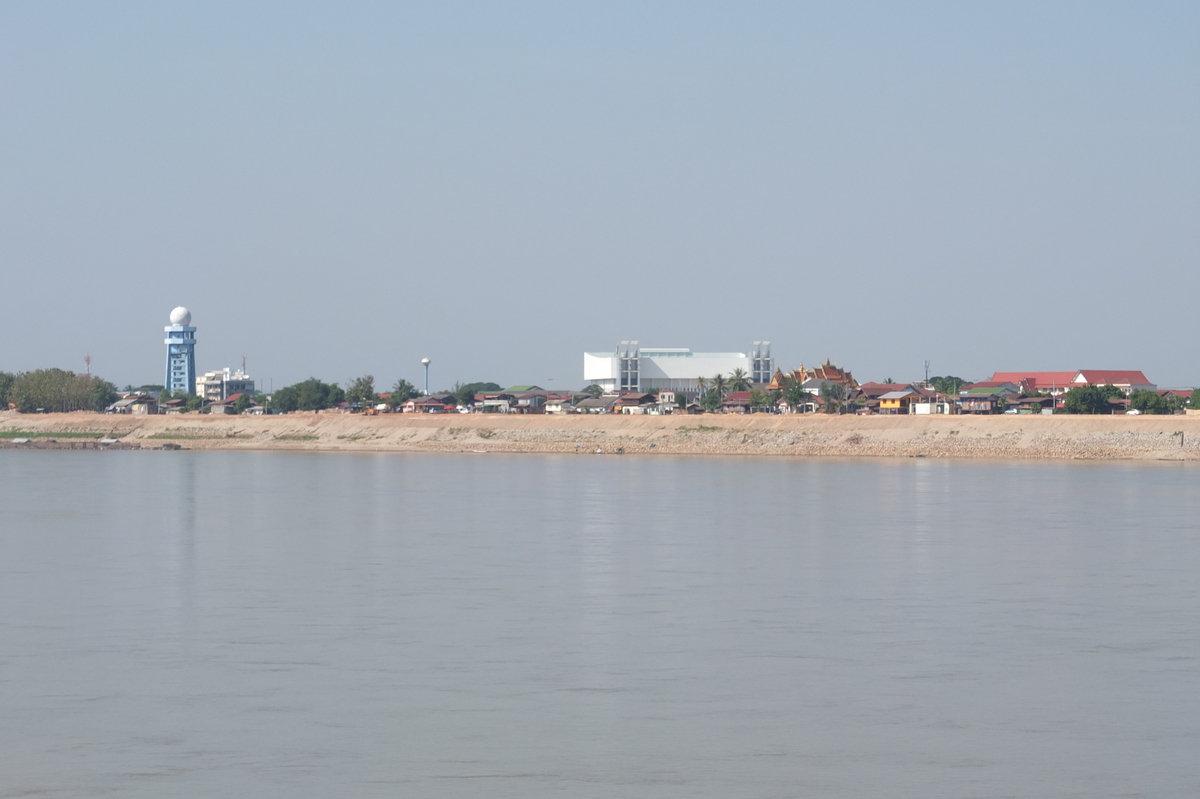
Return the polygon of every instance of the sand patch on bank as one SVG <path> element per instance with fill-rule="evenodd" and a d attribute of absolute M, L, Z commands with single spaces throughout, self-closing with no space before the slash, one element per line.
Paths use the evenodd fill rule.
<path fill-rule="evenodd" d="M 0 445 L 23 432 L 46 439 L 54 434 L 92 434 L 147 448 L 173 442 L 184 449 L 418 452 L 500 452 L 661 453 L 665 454 L 1050 459 L 1200 459 L 1200 416 L 950 416 L 946 417 L 794 415 L 608 416 L 426 415 L 388 414 L 377 416 L 301 413 L 272 416 L 109 416 L 90 413 L 27 415 L 5 412 L 0 417 Z"/>

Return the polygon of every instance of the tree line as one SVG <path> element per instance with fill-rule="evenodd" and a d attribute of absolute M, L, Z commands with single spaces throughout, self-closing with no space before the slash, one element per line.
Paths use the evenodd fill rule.
<path fill-rule="evenodd" d="M 1114 412 L 1114 405 L 1108 401 L 1125 397 L 1123 390 L 1111 385 L 1096 386 L 1087 385 L 1073 387 L 1065 393 L 1063 409 L 1067 414 L 1110 414 Z M 1131 410 L 1136 410 L 1145 414 L 1170 414 L 1185 408 L 1200 409 L 1200 389 L 1194 390 L 1189 400 L 1174 394 L 1161 395 L 1155 391 L 1144 389 L 1134 389 L 1129 396 Z"/>
<path fill-rule="evenodd" d="M 13 374 L 0 371 L 0 410 L 12 406 L 23 413 L 46 412 L 66 412 L 88 410 L 100 412 L 117 400 L 118 394 L 115 385 L 96 376 L 51 368 Z"/>
<path fill-rule="evenodd" d="M 0 372 L 0 409 L 12 406 L 24 413 L 38 412 L 103 411 L 119 398 L 115 385 L 96 376 L 57 369 L 43 369 L 18 373 Z M 737 369 L 728 375 L 697 378 L 699 404 L 707 411 L 717 411 L 731 392 L 750 391 L 750 407 L 770 408 L 781 396 L 794 408 L 816 399 L 828 413 L 840 413 L 850 400 L 848 387 L 839 383 L 822 382 L 819 398 L 804 390 L 800 382 L 790 375 L 785 377 L 783 391 L 764 392 L 753 387 L 745 370 Z M 271 399 L 273 408 L 286 412 L 323 410 L 346 402 L 361 406 L 374 406 L 385 400 L 375 389 L 374 377 L 370 374 L 348 380 L 345 388 L 313 378 L 279 389 Z M 1065 393 L 1063 411 L 1069 414 L 1104 414 L 1114 412 L 1109 400 L 1123 398 L 1123 391 L 1113 386 L 1075 386 Z M 1130 408 L 1146 414 L 1168 414 L 1184 408 L 1200 409 L 1200 389 L 1196 389 L 1189 400 L 1176 395 L 1161 395 L 1154 391 L 1138 389 L 1129 394 Z M 459 405 L 469 405 L 478 393 L 503 390 L 495 382 L 474 382 L 455 386 L 438 394 L 452 394 Z M 400 378 L 392 387 L 385 403 L 396 408 L 421 394 L 411 382 Z M 933 377 L 930 382 L 940 393 L 955 395 L 966 382 L 961 377 Z M 203 401 L 196 395 L 163 393 L 159 400 L 186 399 L 188 411 L 198 409 Z M 592 384 L 579 393 L 597 396 L 603 392 L 599 386 Z M 250 403 L 244 396 L 237 412 L 243 412 Z M 256 394 L 254 400 L 261 403 L 268 397 Z"/>
<path fill-rule="evenodd" d="M 374 376 L 369 374 L 347 381 L 345 389 L 333 383 L 325 383 L 314 377 L 296 384 L 279 389 L 273 396 L 273 406 L 282 412 L 323 410 L 345 402 L 362 407 L 386 404 L 396 408 L 421 395 L 415 386 L 405 379 L 399 379 L 391 388 L 386 398 L 376 391 Z M 436 394 L 453 394 L 458 405 L 473 403 L 476 394 L 489 391 L 500 391 L 502 387 L 494 382 L 475 382 L 464 384 L 457 384 L 451 389 Z"/>

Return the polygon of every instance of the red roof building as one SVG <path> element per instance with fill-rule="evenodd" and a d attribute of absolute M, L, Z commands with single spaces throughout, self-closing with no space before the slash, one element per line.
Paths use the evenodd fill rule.
<path fill-rule="evenodd" d="M 989 382 L 1011 382 L 1020 386 L 1023 382 L 1026 390 L 1058 396 L 1063 394 L 1072 387 L 1083 385 L 1112 385 L 1123 390 L 1127 395 L 1135 389 L 1155 390 L 1156 386 L 1149 381 L 1141 371 L 1131 370 L 1078 370 L 1071 372 L 995 372 Z"/>
<path fill-rule="evenodd" d="M 1056 395 L 1064 393 L 1075 384 L 1075 379 L 1078 374 L 1078 370 L 1067 372 L 998 372 L 994 373 L 989 383 L 1012 383 L 1023 388 L 1027 391 Z"/>
<path fill-rule="evenodd" d="M 1127 370 L 1080 370 L 1074 381 L 1076 385 L 1112 385 L 1123 390 L 1128 394 L 1135 389 L 1156 390 L 1156 385 L 1150 382 L 1141 371 Z"/>
<path fill-rule="evenodd" d="M 871 399 L 877 399 L 884 394 L 911 387 L 907 384 L 881 383 L 870 381 L 857 386 L 862 396 Z"/>

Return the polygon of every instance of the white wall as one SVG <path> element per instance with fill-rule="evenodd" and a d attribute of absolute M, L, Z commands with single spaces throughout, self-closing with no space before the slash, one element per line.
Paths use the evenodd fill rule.
<path fill-rule="evenodd" d="M 710 379 L 717 374 L 728 376 L 737 369 L 743 369 L 750 377 L 751 359 L 746 353 L 691 353 L 685 356 L 659 357 L 642 355 L 639 360 L 639 380 L 643 389 L 666 388 L 691 392 L 696 390 L 696 377 Z M 613 354 L 584 352 L 584 379 L 586 383 L 596 383 L 605 388 L 614 388 L 619 376 L 619 359 Z"/>
<path fill-rule="evenodd" d="M 584 352 L 584 379 L 586 383 L 598 382 L 603 385 L 603 381 L 613 382 L 617 377 L 619 369 L 618 360 L 613 354 L 591 353 Z"/>
<path fill-rule="evenodd" d="M 640 361 L 640 375 L 643 382 L 648 378 L 655 379 L 694 380 L 698 377 L 711 378 L 718 373 L 727 376 L 739 367 L 749 375 L 751 363 L 749 357 L 740 353 L 696 353 L 689 357 L 643 357 Z"/>

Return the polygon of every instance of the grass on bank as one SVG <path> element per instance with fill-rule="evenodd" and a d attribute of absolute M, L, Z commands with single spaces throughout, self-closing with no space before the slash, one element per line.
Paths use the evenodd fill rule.
<path fill-rule="evenodd" d="M 145 439 L 160 440 L 211 440 L 242 439 L 251 438 L 252 436 L 241 434 L 227 434 L 207 433 L 203 432 L 197 433 L 179 433 L 167 431 L 165 432 L 155 433 L 144 437 Z"/>
<path fill-rule="evenodd" d="M 55 432 L 8 430 L 1 430 L 0 439 L 30 438 L 83 439 L 98 439 L 104 437 L 118 438 L 120 436 L 103 432 Z"/>
<path fill-rule="evenodd" d="M 274 440 L 281 441 L 309 441 L 318 440 L 319 436 L 315 435 L 301 434 L 283 434 L 274 436 Z"/>

